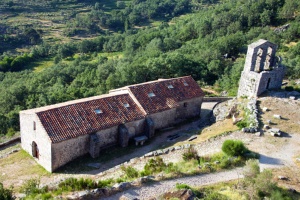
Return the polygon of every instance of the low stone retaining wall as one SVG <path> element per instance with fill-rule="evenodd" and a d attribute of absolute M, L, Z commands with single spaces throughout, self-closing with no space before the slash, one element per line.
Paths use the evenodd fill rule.
<path fill-rule="evenodd" d="M 21 137 L 18 137 L 14 138 L 6 142 L 2 143 L 0 143 L 0 149 L 3 149 L 8 146 L 14 143 L 19 142 L 21 141 Z"/>
<path fill-rule="evenodd" d="M 235 97 L 204 97 L 203 100 L 203 102 L 222 102 L 230 100 L 234 98 Z"/>

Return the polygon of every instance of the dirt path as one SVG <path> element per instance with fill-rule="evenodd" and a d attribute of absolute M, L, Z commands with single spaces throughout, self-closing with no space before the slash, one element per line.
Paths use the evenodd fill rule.
<path fill-rule="evenodd" d="M 116 194 L 107 198 L 100 198 L 103 199 L 110 200 L 114 200 L 118 199 L 124 194 L 129 194 L 133 196 L 137 197 L 141 200 L 155 199 L 158 196 L 162 194 L 175 188 L 176 184 L 177 183 L 186 184 L 190 186 L 195 187 L 212 184 L 225 181 L 234 180 L 239 178 L 243 178 L 242 172 L 244 168 L 238 168 L 229 171 L 225 171 L 217 173 L 199 175 L 197 176 L 180 178 L 172 180 L 163 181 L 153 184 L 144 186 L 140 188 L 133 188 L 126 191 L 125 192 Z"/>

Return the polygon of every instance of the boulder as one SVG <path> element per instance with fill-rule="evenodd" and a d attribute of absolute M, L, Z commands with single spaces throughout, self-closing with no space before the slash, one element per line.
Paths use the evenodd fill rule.
<path fill-rule="evenodd" d="M 146 157 L 150 157 L 154 156 L 154 152 L 150 152 L 144 155 Z"/>
<path fill-rule="evenodd" d="M 131 183 L 127 182 L 121 182 L 123 183 L 118 183 L 114 185 L 113 184 L 113 188 L 114 188 L 118 191 L 122 191 L 130 187 L 131 187 Z"/>
<path fill-rule="evenodd" d="M 98 188 L 96 189 L 91 190 L 91 194 L 95 197 L 97 198 L 105 196 L 105 193 L 103 189 Z"/>
<path fill-rule="evenodd" d="M 197 137 L 198 136 L 194 135 L 192 136 L 187 140 L 190 141 L 197 139 Z"/>
<path fill-rule="evenodd" d="M 184 189 L 175 191 L 169 192 L 165 192 L 167 193 L 163 194 L 162 199 L 173 199 L 188 200 L 192 200 L 196 198 L 195 194 L 191 191 L 193 190 L 187 189 L 182 190 Z"/>
<path fill-rule="evenodd" d="M 290 96 L 289 99 L 294 100 L 297 98 L 294 96 Z"/>
<path fill-rule="evenodd" d="M 169 148 L 165 149 L 162 150 L 164 154 L 168 154 L 170 150 L 169 149 Z"/>
<path fill-rule="evenodd" d="M 263 134 L 259 131 L 254 134 L 259 137 Z"/>
<path fill-rule="evenodd" d="M 263 109 L 263 112 L 266 112 L 270 110 L 266 107 L 263 107 L 262 111 Z"/>
<path fill-rule="evenodd" d="M 281 134 L 280 129 L 276 128 L 272 128 L 268 130 L 271 135 L 275 137 L 275 136 L 279 136 L 280 138 Z"/>
<path fill-rule="evenodd" d="M 120 197 L 120 199 L 118 200 L 138 200 L 138 198 L 128 193 L 124 194 Z"/>
<path fill-rule="evenodd" d="M 270 129 L 270 126 L 265 124 L 263 128 L 266 129 Z"/>
<path fill-rule="evenodd" d="M 176 145 L 175 150 L 181 150 L 183 148 L 181 146 L 177 146 Z"/>
<path fill-rule="evenodd" d="M 275 114 L 274 113 L 273 118 L 280 119 L 282 118 L 281 115 Z"/>
<path fill-rule="evenodd" d="M 288 177 L 284 176 L 278 176 L 278 179 L 281 180 L 288 180 Z"/>

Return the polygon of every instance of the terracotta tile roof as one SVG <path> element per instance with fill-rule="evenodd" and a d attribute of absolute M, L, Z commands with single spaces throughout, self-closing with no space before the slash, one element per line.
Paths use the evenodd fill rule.
<path fill-rule="evenodd" d="M 204 96 L 204 93 L 194 79 L 190 76 L 185 77 L 169 79 L 160 79 L 156 81 L 148 82 L 140 84 L 133 85 L 125 87 L 129 89 L 129 90 L 135 97 L 140 104 L 146 112 L 148 114 L 154 113 L 170 109 L 179 106 L 178 102 L 198 97 Z"/>
<path fill-rule="evenodd" d="M 34 109 L 31 111 L 35 111 L 50 138 L 53 143 L 61 142 L 61 141 L 87 134 L 96 132 L 100 130 L 112 127 L 123 123 L 137 120 L 145 117 L 143 113 L 132 99 L 129 94 L 123 94 L 105 95 L 73 101 L 67 102 L 60 104 Z M 126 108 L 124 104 L 128 104 Z"/>

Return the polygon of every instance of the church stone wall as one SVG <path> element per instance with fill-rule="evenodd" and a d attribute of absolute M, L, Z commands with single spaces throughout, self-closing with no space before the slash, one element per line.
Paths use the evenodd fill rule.
<path fill-rule="evenodd" d="M 51 141 L 41 123 L 38 118 L 36 114 L 32 114 L 21 112 L 20 113 L 20 124 L 21 144 L 23 149 L 31 155 L 33 156 L 36 162 L 37 162 L 41 165 L 48 171 L 52 172 L 52 168 L 51 147 Z M 38 152 L 36 156 L 34 157 L 33 152 L 33 142 L 36 143 L 37 148 Z"/>
<path fill-rule="evenodd" d="M 157 113 L 151 114 L 149 116 L 152 120 L 154 122 L 154 126 L 156 130 L 168 127 L 173 126 L 175 122 L 176 112 L 176 108 L 175 108 L 168 110 Z"/>
<path fill-rule="evenodd" d="M 89 153 L 90 145 L 90 139 L 89 135 L 85 135 L 75 138 L 74 138 L 57 143 L 52 144 L 52 154 L 53 164 L 51 172 L 71 161 L 79 157 Z M 99 131 L 96 133 L 99 139 L 100 153 L 101 156 L 101 149 L 104 149 L 110 146 L 118 145 L 118 125 L 113 127 Z M 127 129 L 132 131 L 129 134 L 129 138 L 131 138 L 142 133 L 144 129 L 144 119 L 138 120 L 133 122 L 127 123 L 125 125 Z M 132 130 L 134 127 L 134 132 Z"/>
<path fill-rule="evenodd" d="M 188 118 L 199 117 L 201 112 L 201 106 L 203 99 L 203 97 L 198 97 L 200 98 L 195 98 L 180 102 L 179 101 L 179 106 L 180 107 L 176 108 L 176 120 L 184 120 Z"/>

